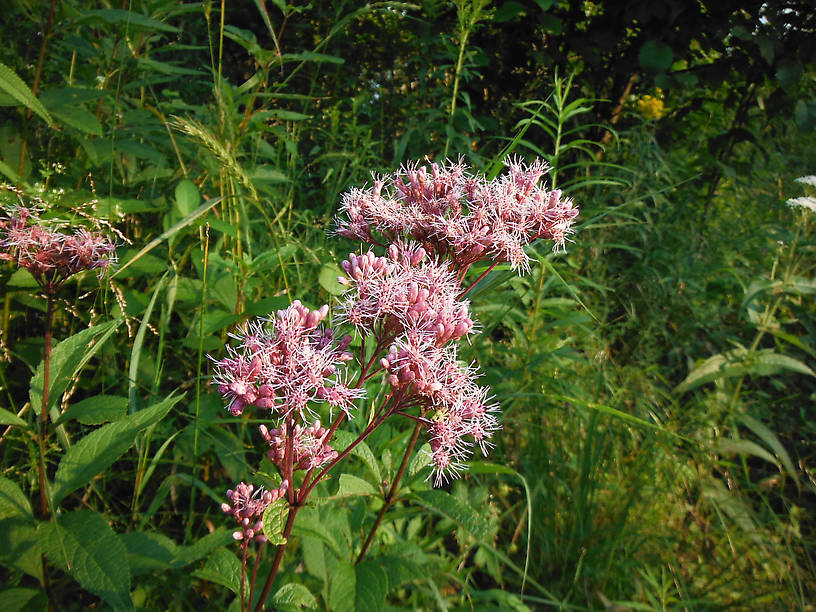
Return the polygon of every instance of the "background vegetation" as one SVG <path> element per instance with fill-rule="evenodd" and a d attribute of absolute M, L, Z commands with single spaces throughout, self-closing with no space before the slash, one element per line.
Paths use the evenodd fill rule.
<path fill-rule="evenodd" d="M 44 199 L 55 218 L 99 218 L 120 231 L 119 266 L 101 279 L 87 273 L 63 291 L 54 322 L 57 340 L 108 323 L 104 343 L 62 345 L 56 415 L 67 412 L 50 442 L 50 474 L 76 439 L 147 407 L 164 406 L 169 416 L 129 431 L 129 442 L 77 490 L 66 492 L 60 508 L 99 539 L 125 574 L 97 580 L 84 574 L 82 557 L 51 576 L 51 589 L 65 610 L 104 604 L 145 609 L 223 609 L 236 604 L 235 547 L 219 505 L 228 486 L 272 470 L 257 448 L 253 420 L 230 418 L 208 386 L 208 354 L 219 355 L 232 325 L 300 300 L 313 308 L 333 300 L 338 261 L 357 246 L 327 235 L 342 192 L 406 161 L 460 156 L 485 173 L 507 152 L 551 162 L 550 184 L 566 190 L 581 206 L 581 224 L 565 257 L 540 250 L 530 277 L 497 269 L 472 294 L 482 330 L 466 357 L 478 360 L 504 409 L 499 449 L 440 498 L 429 491 L 421 469 L 412 474 L 364 564 L 352 565 L 409 433 L 386 430 L 369 443 L 371 455 L 353 458 L 349 469 L 372 482 L 308 510 L 279 580 L 276 608 L 361 609 L 811 609 L 816 590 L 813 553 L 816 328 L 813 213 L 784 205 L 807 189 L 793 179 L 816 172 L 816 17 L 809 2 L 553 1 L 295 2 L 100 2 L 16 0 L 4 3 L 0 65 L 0 172 L 7 182 Z M 2 266 L 0 553 L 3 609 L 45 606 L 40 558 L 48 546 L 35 533 L 28 501 L 37 499 L 35 415 L 28 389 L 42 357 L 44 306 L 29 275 Z"/>

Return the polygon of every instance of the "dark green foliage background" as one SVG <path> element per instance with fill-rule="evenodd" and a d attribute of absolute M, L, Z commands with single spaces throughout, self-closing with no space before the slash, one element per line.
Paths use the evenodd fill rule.
<path fill-rule="evenodd" d="M 0 97 L 0 170 L 5 180 L 47 200 L 50 215 L 82 223 L 84 213 L 120 229 L 120 273 L 81 276 L 64 291 L 56 320 L 57 340 L 124 315 L 126 320 L 82 370 L 65 382 L 61 411 L 84 402 L 51 440 L 49 474 L 52 479 L 68 446 L 111 421 L 136 440 L 60 501 L 66 532 L 92 562 L 93 526 L 126 557 L 130 572 L 107 590 L 79 556 L 79 571 L 57 561 L 57 524 L 42 524 L 38 541 L 28 501 L 38 499 L 35 431 L 4 417 L 0 447 L 0 556 L 4 609 L 45 606 L 36 566 L 42 552 L 53 562 L 52 589 L 64 610 L 99 604 L 146 609 L 237 609 L 234 544 L 219 506 L 226 490 L 242 479 L 265 483 L 274 469 L 263 457 L 253 418 L 230 419 L 207 382 L 209 354 L 220 356 L 232 325 L 300 300 L 313 308 L 334 300 L 338 262 L 359 246 L 328 235 L 343 192 L 409 161 L 461 156 L 478 171 L 489 173 L 503 154 L 546 157 L 555 170 L 550 179 L 580 203 L 582 218 L 565 256 L 535 244 L 536 263 L 527 277 L 496 270 L 470 296 L 483 330 L 463 356 L 478 363 L 503 407 L 503 428 L 492 456 L 443 492 L 430 491 L 417 465 L 364 563 L 352 566 L 410 433 L 398 423 L 387 424 L 345 468 L 359 479 L 328 483 L 321 503 L 302 512 L 276 588 L 279 609 L 785 609 L 810 609 L 813 598 L 814 420 L 816 345 L 813 218 L 784 205 L 805 190 L 794 178 L 815 173 L 816 15 L 808 2 L 644 2 L 495 1 L 468 22 L 474 2 L 202 2 L 134 0 L 123 4 L 16 0 L 2 3 L 0 62 L 20 77 L 53 117 L 52 125 L 2 87 Z M 28 388 L 41 359 L 45 302 L 25 275 L 4 265 L 0 407 L 34 425 Z M 166 417 L 146 427 L 122 419 L 163 402 L 173 403 Z M 694 382 L 706 358 L 728 356 L 709 379 Z M 365 405 L 350 428 L 365 427 Z M 100 395 L 119 397 L 104 409 Z"/>

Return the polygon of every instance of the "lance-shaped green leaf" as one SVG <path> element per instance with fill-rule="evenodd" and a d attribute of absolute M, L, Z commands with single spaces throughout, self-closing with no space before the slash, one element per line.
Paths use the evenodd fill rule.
<path fill-rule="evenodd" d="M 682 383 L 675 388 L 675 393 L 683 393 L 706 383 L 715 381 L 720 378 L 737 377 L 748 375 L 762 376 L 773 375 L 786 371 L 794 372 L 811 376 L 816 376 L 812 369 L 802 362 L 786 355 L 777 353 L 772 349 L 764 349 L 756 351 L 750 351 L 744 348 L 739 348 L 734 350 L 712 356 L 693 369 Z"/>
<path fill-rule="evenodd" d="M 79 510 L 61 516 L 58 521 L 41 523 L 38 529 L 38 538 L 41 546 L 49 560 L 71 575 L 83 588 L 100 597 L 115 610 L 134 610 L 129 594 L 131 579 L 126 548 L 101 514 L 87 510 Z"/>
<path fill-rule="evenodd" d="M 50 365 L 49 408 L 55 406 L 73 378 L 96 353 L 114 332 L 123 320 L 122 318 L 88 328 L 62 341 L 52 349 Z M 32 407 L 38 415 L 41 410 L 44 372 L 41 361 L 34 376 L 31 381 L 29 395 Z"/>
<path fill-rule="evenodd" d="M 21 427 L 26 427 L 27 425 L 26 421 L 25 421 L 16 415 L 14 413 L 0 407 L 0 425 L 11 425 Z"/>
<path fill-rule="evenodd" d="M 49 125 L 53 126 L 53 120 L 45 107 L 37 98 L 21 78 L 10 68 L 4 64 L 0 62 L 0 90 L 5 92 L 16 100 L 21 104 L 35 113 L 45 120 Z"/>
<path fill-rule="evenodd" d="M 151 425 L 158 422 L 165 417 L 182 396 L 170 396 L 163 401 L 116 422 L 104 426 L 88 434 L 66 452 L 59 464 L 54 482 L 53 505 L 57 506 L 69 493 L 86 484 L 95 476 L 106 469 L 118 459 L 134 444 L 136 434 Z"/>
<path fill-rule="evenodd" d="M 13 481 L 7 478 L 0 476 L 0 520 L 12 517 L 20 517 L 28 519 L 32 518 L 32 509 L 29 500 L 17 484 Z"/>
<path fill-rule="evenodd" d="M 412 497 L 421 505 L 443 516 L 452 520 L 478 539 L 482 541 L 489 541 L 495 531 L 484 517 L 480 515 L 475 509 L 444 491 L 438 490 L 428 490 L 414 493 Z"/>

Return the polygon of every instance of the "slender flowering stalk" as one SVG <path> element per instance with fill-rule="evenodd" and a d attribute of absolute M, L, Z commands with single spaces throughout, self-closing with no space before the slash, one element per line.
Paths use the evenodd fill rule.
<path fill-rule="evenodd" d="M 40 218 L 41 201 L 34 205 L 25 205 L 22 192 L 12 187 L 4 185 L 0 187 L 17 194 L 19 205 L 7 208 L 0 207 L 0 259 L 27 270 L 33 277 L 44 294 L 46 301 L 43 358 L 43 382 L 40 408 L 40 420 L 38 436 L 39 457 L 38 462 L 38 480 L 40 495 L 40 514 L 43 519 L 48 519 L 50 512 L 46 471 L 48 427 L 48 407 L 51 399 L 49 395 L 51 383 L 51 358 L 55 300 L 60 290 L 71 277 L 85 270 L 102 270 L 115 261 L 115 245 L 102 234 L 92 232 L 84 228 L 76 228 L 70 233 L 61 232 L 62 224 Z M 43 583 L 50 603 L 50 581 L 46 557 L 42 555 Z"/>
<path fill-rule="evenodd" d="M 578 212 L 570 198 L 539 185 L 548 168 L 540 160 L 528 165 L 511 159 L 507 173 L 490 182 L 471 173 L 461 160 L 424 167 L 411 163 L 390 176 L 375 177 L 372 188 L 352 190 L 344 196 L 336 233 L 371 245 L 341 262 L 345 275 L 337 280 L 347 288 L 337 306 L 331 328 L 323 325 L 329 311 L 328 304 L 314 311 L 297 302 L 273 316 L 248 323 L 230 335 L 236 342 L 226 347 L 226 357 L 214 360 L 213 384 L 222 395 L 229 411 L 237 417 L 250 407 L 270 416 L 270 424 L 258 427 L 271 462 L 279 468 L 286 487 L 275 494 L 288 500 L 288 513 L 271 570 L 254 610 L 261 611 L 277 573 L 297 514 L 316 485 L 359 444 L 389 418 L 410 420 L 414 430 L 386 499 L 357 559 L 364 557 L 387 510 L 394 502 L 412 450 L 424 432 L 430 448 L 430 478 L 436 487 L 462 474 L 475 450 L 487 456 L 499 426 L 498 407 L 488 388 L 478 383 L 478 367 L 459 360 L 456 343 L 479 332 L 464 294 L 495 266 L 503 263 L 523 273 L 531 264 L 525 248 L 538 238 L 552 240 L 556 250 L 563 248 Z M 388 390 L 373 408 L 367 425 L 351 444 L 340 450 L 331 443 L 335 433 L 365 394 L 365 382 L 379 377 Z M 240 538 L 244 556 L 257 526 L 249 516 Z M 464 285 L 470 267 L 484 261 L 488 269 L 468 285 Z M 229 499 L 257 500 L 252 490 L 235 488 Z M 336 331 L 345 327 L 361 339 L 359 351 L 351 352 L 352 335 Z M 254 501 L 243 502 L 251 514 Z M 331 425 L 327 428 L 320 423 L 327 416 Z"/>

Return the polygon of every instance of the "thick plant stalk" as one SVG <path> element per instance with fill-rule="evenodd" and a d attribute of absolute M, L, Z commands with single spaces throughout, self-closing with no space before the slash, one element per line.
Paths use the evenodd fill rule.
<path fill-rule="evenodd" d="M 41 518 L 47 519 L 49 512 L 49 506 L 47 492 L 45 464 L 48 417 L 48 412 L 50 377 L 50 365 L 52 330 L 53 314 L 54 308 L 53 297 L 49 294 L 47 298 L 47 303 L 44 338 L 43 371 L 43 383 L 39 438 L 39 468 L 40 506 Z"/>
<path fill-rule="evenodd" d="M 40 494 L 40 514 L 43 521 L 48 520 L 50 515 L 45 464 L 48 423 L 48 413 L 50 378 L 50 365 L 54 302 L 52 292 L 47 292 L 47 303 L 44 336 L 43 371 L 43 384 L 40 420 L 39 443 L 39 461 L 38 470 Z M 41 558 L 43 577 L 43 586 L 48 602 L 49 611 L 55 609 L 52 599 L 49 570 L 46 557 L 44 553 Z"/>

